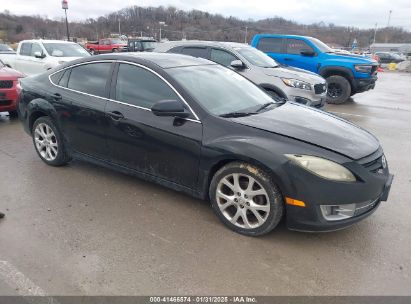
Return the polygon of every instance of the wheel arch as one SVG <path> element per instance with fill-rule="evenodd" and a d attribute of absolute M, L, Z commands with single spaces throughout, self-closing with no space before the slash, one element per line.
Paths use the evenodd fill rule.
<path fill-rule="evenodd" d="M 334 66 L 330 66 L 326 67 L 320 68 L 319 75 L 326 79 L 327 77 L 334 76 L 339 76 L 343 77 L 348 80 L 350 84 L 352 89 L 354 88 L 353 83 L 354 77 L 353 72 L 349 69 L 344 67 Z"/>
<path fill-rule="evenodd" d="M 47 101 L 43 99 L 35 99 L 30 102 L 28 106 L 28 126 L 30 134 L 32 133 L 32 129 L 35 121 L 39 118 L 42 117 L 47 116 L 56 121 L 57 114 L 53 106 Z"/>

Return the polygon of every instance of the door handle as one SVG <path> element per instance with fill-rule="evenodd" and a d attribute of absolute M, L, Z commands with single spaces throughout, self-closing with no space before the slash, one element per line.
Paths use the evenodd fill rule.
<path fill-rule="evenodd" d="M 61 94 L 57 93 L 56 93 L 51 96 L 56 100 L 61 100 L 62 98 Z"/>
<path fill-rule="evenodd" d="M 107 113 L 110 115 L 111 119 L 115 120 L 119 120 L 124 118 L 124 115 L 121 113 L 117 111 L 115 111 Z"/>

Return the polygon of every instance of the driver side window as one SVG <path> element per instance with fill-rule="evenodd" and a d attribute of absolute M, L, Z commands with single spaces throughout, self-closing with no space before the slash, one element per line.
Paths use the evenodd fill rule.
<path fill-rule="evenodd" d="M 37 52 L 41 54 L 42 56 L 44 53 L 41 47 L 38 43 L 33 43 L 31 49 L 30 55 L 31 57 L 35 57 L 35 53 Z"/>
<path fill-rule="evenodd" d="M 310 51 L 314 52 L 314 51 L 311 46 L 308 45 L 308 44 L 301 40 L 297 39 L 287 39 L 287 45 L 286 50 L 287 48 L 287 54 L 291 54 L 300 55 L 302 51 Z"/>
<path fill-rule="evenodd" d="M 227 67 L 230 67 L 232 61 L 239 60 L 235 56 L 228 52 L 220 49 L 211 49 L 211 60 L 217 63 Z"/>
<path fill-rule="evenodd" d="M 157 102 L 163 100 L 179 100 L 179 98 L 175 92 L 160 78 L 151 72 L 143 68 L 134 65 L 126 64 L 120 64 L 118 72 L 115 94 L 115 99 L 122 102 L 149 109 Z"/>

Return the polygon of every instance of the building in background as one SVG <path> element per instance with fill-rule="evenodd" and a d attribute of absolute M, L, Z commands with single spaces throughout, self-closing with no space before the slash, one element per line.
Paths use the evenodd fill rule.
<path fill-rule="evenodd" d="M 396 52 L 400 53 L 405 54 L 408 56 L 411 56 L 411 43 L 374 43 L 370 45 L 370 50 L 372 53 L 379 52 Z"/>

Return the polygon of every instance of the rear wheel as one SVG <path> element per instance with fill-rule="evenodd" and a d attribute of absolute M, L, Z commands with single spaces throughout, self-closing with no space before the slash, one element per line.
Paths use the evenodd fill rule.
<path fill-rule="evenodd" d="M 49 117 L 39 117 L 35 122 L 33 126 L 32 133 L 33 143 L 35 147 L 36 151 L 39 156 L 46 164 L 54 166 L 60 166 L 65 165 L 71 160 L 67 153 L 65 149 L 61 134 L 53 122 Z"/>
<path fill-rule="evenodd" d="M 96 55 L 96 51 L 94 49 L 90 49 L 90 51 L 89 51 L 91 55 Z"/>
<path fill-rule="evenodd" d="M 350 83 L 347 79 L 343 77 L 338 75 L 334 75 L 327 78 L 326 79 L 328 88 L 327 91 L 327 103 L 334 104 L 341 104 L 345 102 L 350 97 L 351 93 L 351 87 Z"/>
<path fill-rule="evenodd" d="M 212 180 L 210 185 L 209 194 L 213 208 L 223 223 L 234 231 L 245 235 L 254 236 L 262 235 L 268 233 L 276 227 L 280 221 L 283 213 L 283 200 L 279 190 L 272 180 L 269 174 L 255 166 L 246 163 L 234 162 L 228 164 L 217 171 Z"/>
<path fill-rule="evenodd" d="M 117 48 L 113 49 L 114 54 L 115 53 L 119 52 L 119 49 L 115 49 Z"/>

